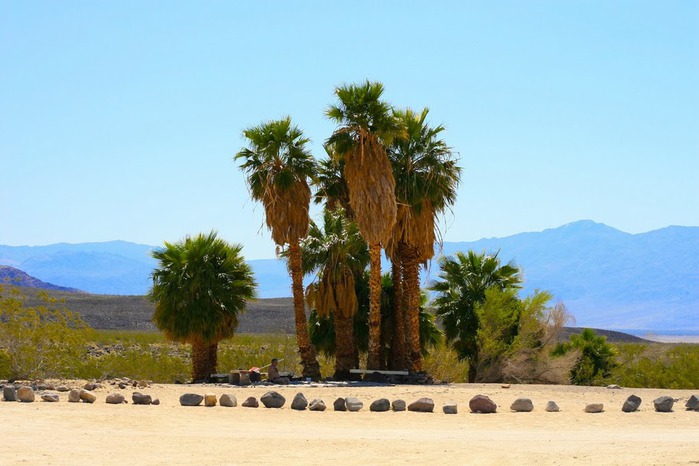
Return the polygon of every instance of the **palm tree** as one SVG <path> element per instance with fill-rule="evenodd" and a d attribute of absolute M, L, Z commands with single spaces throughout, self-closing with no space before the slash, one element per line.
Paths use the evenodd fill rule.
<path fill-rule="evenodd" d="M 153 285 L 148 296 L 155 304 L 153 320 L 157 327 L 171 340 L 192 344 L 193 381 L 207 380 L 211 374 L 216 373 L 218 342 L 232 336 L 238 324 L 238 314 L 245 311 L 247 301 L 254 298 L 256 286 L 251 268 L 241 255 L 242 245 L 230 245 L 217 237 L 214 231 L 207 235 L 201 234 L 193 238 L 188 237 L 182 242 L 170 244 L 166 242 L 164 247 L 155 250 L 151 255 L 160 263 L 152 275 Z"/>
<path fill-rule="evenodd" d="M 478 359 L 477 333 L 480 326 L 475 308 L 485 301 L 486 291 L 492 287 L 502 290 L 520 289 L 522 280 L 519 268 L 512 263 L 501 266 L 497 253 L 493 255 L 477 254 L 470 250 L 468 253 L 458 252 L 452 257 L 441 257 L 439 261 L 440 272 L 438 281 L 434 282 L 429 289 L 437 294 L 431 305 L 443 326 L 447 341 L 455 349 L 460 360 L 466 359 L 469 363 L 469 382 L 475 381 Z"/>
<path fill-rule="evenodd" d="M 316 379 L 320 379 L 320 369 L 314 348 L 310 343 L 304 306 L 301 258 L 299 241 L 306 236 L 309 228 L 309 209 L 311 194 L 308 180 L 314 178 L 316 171 L 316 162 L 306 147 L 309 141 L 297 126 L 292 125 L 290 117 L 279 120 L 266 122 L 243 131 L 244 137 L 248 139 L 249 146 L 240 150 L 235 156 L 236 160 L 243 159 L 241 168 L 247 175 L 247 180 L 251 196 L 254 200 L 262 202 L 265 210 L 267 227 L 271 230 L 273 240 L 279 246 L 289 246 L 288 263 L 292 281 L 296 333 L 304 376 Z"/>
<path fill-rule="evenodd" d="M 327 141 L 345 161 L 343 173 L 349 190 L 349 201 L 362 236 L 369 243 L 370 259 L 370 285 L 369 348 L 366 368 L 378 370 L 380 355 L 381 244 L 389 238 L 396 218 L 395 181 L 385 148 L 397 136 L 402 135 L 402 128 L 392 112 L 390 105 L 381 100 L 384 89 L 381 83 L 367 81 L 360 85 L 346 85 L 335 88 L 338 104 L 330 106 L 326 112 L 327 117 L 339 126 Z"/>
<path fill-rule="evenodd" d="M 403 352 L 400 348 L 404 336 L 407 345 L 408 367 L 415 372 L 422 370 L 423 359 L 421 350 L 419 327 L 419 266 L 433 257 L 437 233 L 436 218 L 455 203 L 461 172 L 451 148 L 440 137 L 445 128 L 441 125 L 431 127 L 426 121 L 429 111 L 426 107 L 419 114 L 409 109 L 394 112 L 406 130 L 405 136 L 395 139 L 388 152 L 394 171 L 398 209 L 397 221 L 387 246 L 387 250 L 394 264 L 394 273 L 403 273 L 405 315 L 397 309 L 396 316 L 397 321 L 395 335 L 398 360 Z M 400 322 L 405 322 L 405 332 L 401 328 Z"/>
<path fill-rule="evenodd" d="M 326 317 L 332 314 L 334 324 L 335 344 L 335 379 L 341 380 L 350 379 L 350 369 L 356 367 L 356 352 L 354 343 L 353 320 L 358 307 L 355 289 L 355 277 L 361 276 L 368 262 L 368 250 L 365 242 L 360 235 L 356 224 L 348 219 L 340 208 L 334 211 L 325 210 L 322 228 L 311 221 L 309 234 L 302 242 L 303 271 L 307 274 L 317 274 L 317 280 L 307 288 L 306 295 L 310 308 L 316 310 L 321 317 Z"/>

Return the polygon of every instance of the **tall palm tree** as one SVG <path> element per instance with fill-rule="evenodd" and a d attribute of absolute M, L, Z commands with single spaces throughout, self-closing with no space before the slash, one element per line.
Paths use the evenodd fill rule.
<path fill-rule="evenodd" d="M 420 298 L 419 267 L 433 257 L 437 232 L 436 218 L 455 203 L 461 172 L 452 150 L 440 136 L 445 129 L 442 125 L 431 126 L 426 122 L 429 111 L 426 107 L 419 114 L 409 109 L 394 112 L 406 130 L 404 137 L 396 138 L 388 151 L 389 158 L 393 166 L 398 206 L 397 221 L 387 246 L 387 250 L 394 264 L 394 270 L 403 274 L 405 315 L 397 309 L 396 316 L 397 322 L 405 322 L 405 331 L 401 331 L 400 325 L 396 325 L 396 336 L 397 360 L 400 356 L 401 335 L 406 335 L 408 366 L 413 371 L 421 371 L 423 363 L 420 341 L 419 324 L 419 302 Z"/>
<path fill-rule="evenodd" d="M 335 379 L 345 380 L 350 378 L 350 370 L 356 366 L 353 325 L 353 321 L 358 305 L 355 290 L 355 277 L 360 277 L 366 267 L 369 257 L 366 243 L 362 238 L 355 223 L 349 220 L 341 209 L 333 211 L 325 210 L 322 227 L 311 222 L 309 235 L 301 242 L 303 269 L 306 274 L 317 274 L 317 280 L 307 288 L 306 295 L 310 308 L 315 309 L 320 316 L 333 316 L 335 339 Z"/>
<path fill-rule="evenodd" d="M 279 246 L 289 245 L 288 264 L 292 280 L 292 290 L 294 305 L 296 333 L 304 376 L 316 379 L 320 379 L 320 368 L 315 351 L 309 340 L 303 293 L 301 257 L 299 241 L 306 236 L 309 228 L 309 209 L 311 193 L 308 181 L 314 177 L 316 172 L 316 162 L 306 147 L 309 141 L 298 127 L 292 124 L 290 117 L 279 120 L 266 122 L 246 129 L 243 133 L 248 142 L 248 147 L 241 149 L 235 156 L 235 160 L 243 160 L 241 168 L 247 175 L 247 180 L 252 199 L 262 202 L 265 210 L 267 227 L 271 230 L 273 240 Z"/>
<path fill-rule="evenodd" d="M 245 310 L 247 301 L 254 298 L 256 286 L 252 271 L 241 254 L 242 245 L 230 245 L 212 232 L 207 235 L 201 234 L 193 238 L 188 237 L 181 243 L 165 243 L 164 247 L 155 250 L 151 255 L 160 262 L 152 275 L 153 284 L 148 296 L 155 304 L 153 320 L 157 327 L 171 340 L 192 344 L 193 381 L 207 380 L 211 374 L 216 373 L 218 342 L 232 336 L 238 324 L 238 314 Z"/>
<path fill-rule="evenodd" d="M 389 238 L 396 218 L 395 181 L 385 148 L 397 136 L 402 134 L 400 123 L 394 116 L 390 105 L 380 99 L 384 90 L 382 83 L 367 81 L 360 85 L 346 85 L 335 88 L 335 94 L 339 102 L 326 110 L 326 116 L 339 126 L 327 141 L 344 160 L 344 175 L 349 191 L 349 198 L 360 232 L 369 245 L 370 257 L 370 287 L 369 348 L 366 366 L 370 369 L 379 369 L 380 355 L 381 244 Z"/>
<path fill-rule="evenodd" d="M 429 289 L 437 294 L 431 305 L 438 318 L 442 322 L 447 341 L 455 349 L 460 360 L 466 359 L 469 363 L 469 382 L 475 381 L 478 360 L 477 333 L 480 325 L 476 311 L 476 306 L 485 302 L 486 290 L 493 287 L 503 291 L 521 288 L 522 278 L 519 268 L 512 262 L 501 266 L 497 254 L 487 255 L 484 251 L 481 255 L 469 250 L 468 253 L 458 252 L 453 256 L 441 257 L 439 261 L 440 272 L 438 280 L 433 283 Z"/>

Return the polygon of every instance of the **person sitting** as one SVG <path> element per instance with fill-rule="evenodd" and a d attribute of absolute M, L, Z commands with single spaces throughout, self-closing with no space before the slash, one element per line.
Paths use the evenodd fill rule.
<path fill-rule="evenodd" d="M 280 373 L 278 367 L 278 358 L 273 358 L 270 366 L 268 369 L 268 381 L 275 384 L 289 384 L 290 381 L 288 377 L 284 377 L 280 376 Z"/>

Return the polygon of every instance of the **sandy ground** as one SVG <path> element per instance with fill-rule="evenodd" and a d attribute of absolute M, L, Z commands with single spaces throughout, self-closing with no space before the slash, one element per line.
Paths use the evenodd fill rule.
<path fill-rule="evenodd" d="M 58 403 L 38 401 L 32 403 L 0 402 L 0 420 L 3 426 L 0 438 L 0 464 L 97 465 L 258 464 L 430 464 L 699 464 L 699 412 L 685 411 L 684 401 L 699 390 L 612 389 L 562 386 L 513 385 L 506 389 L 498 385 L 459 384 L 426 386 L 330 387 L 307 385 L 274 387 L 288 399 L 283 409 L 244 408 L 239 405 L 249 396 L 261 397 L 271 387 L 237 387 L 226 385 L 156 385 L 139 391 L 160 399 L 160 406 L 106 405 L 105 396 L 114 390 L 110 387 L 98 390 L 95 404 L 69 403 L 65 392 Z M 402 399 L 409 403 L 425 396 L 435 401 L 435 413 L 396 412 L 370 413 L 369 403 L 379 398 Z M 238 407 L 180 407 L 179 396 L 186 393 L 235 394 Z M 319 397 L 330 407 L 326 412 L 294 411 L 288 407 L 297 392 L 302 392 L 309 401 Z M 471 414 L 467 402 L 477 394 L 486 394 L 499 405 L 496 415 Z M 337 397 L 355 396 L 364 402 L 364 409 L 356 413 L 332 411 L 332 403 Z M 662 394 L 680 398 L 673 413 L 656 413 L 651 401 Z M 513 413 L 508 408 L 517 397 L 529 397 L 534 403 L 533 413 Z M 633 393 L 644 399 L 639 412 L 629 414 L 620 412 L 624 400 Z M 602 402 L 606 411 L 598 414 L 584 414 L 585 404 Z M 442 414 L 442 405 L 454 401 L 460 412 L 455 415 Z M 563 411 L 556 413 L 544 412 L 548 400 L 555 400 Z M 120 390 L 129 399 L 133 390 Z"/>

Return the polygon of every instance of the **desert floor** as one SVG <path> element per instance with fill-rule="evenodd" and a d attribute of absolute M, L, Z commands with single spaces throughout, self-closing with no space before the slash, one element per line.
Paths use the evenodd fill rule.
<path fill-rule="evenodd" d="M 283 409 L 244 408 L 239 405 L 250 395 L 259 398 L 271 387 L 239 387 L 224 385 L 155 385 L 138 391 L 160 399 L 159 406 L 111 405 L 104 403 L 107 393 L 121 391 L 130 402 L 132 390 L 116 390 L 109 386 L 96 391 L 97 401 L 93 404 L 67 403 L 67 393 L 62 393 L 60 402 L 0 402 L 0 464 L 100 465 L 257 464 L 508 464 L 699 464 L 699 412 L 685 411 L 685 401 L 699 390 L 613 389 L 568 386 L 512 385 L 509 389 L 498 385 L 464 384 L 421 386 L 360 386 L 330 387 L 311 384 L 272 387 L 288 399 Z M 408 404 L 424 396 L 435 401 L 435 413 L 398 412 L 370 413 L 370 402 L 380 398 L 405 400 Z M 238 407 L 180 407 L 179 396 L 186 393 L 235 394 Z M 324 412 L 294 411 L 288 407 L 296 393 L 303 392 L 309 402 L 316 398 L 324 400 L 329 409 Z M 469 413 L 468 401 L 477 394 L 487 395 L 498 404 L 498 413 L 488 415 Z M 360 412 L 334 412 L 331 405 L 337 397 L 356 396 L 365 403 Z M 663 394 L 679 399 L 672 413 L 655 413 L 652 400 Z M 533 413 L 511 413 L 509 405 L 518 397 L 529 397 L 534 403 Z M 627 414 L 620 411 L 625 398 L 634 393 L 644 399 L 639 412 Z M 588 414 L 583 411 L 587 403 L 604 403 L 604 413 Z M 460 412 L 455 415 L 442 414 L 442 405 L 454 401 Z M 543 409 L 550 399 L 557 402 L 562 412 L 550 413 Z"/>

